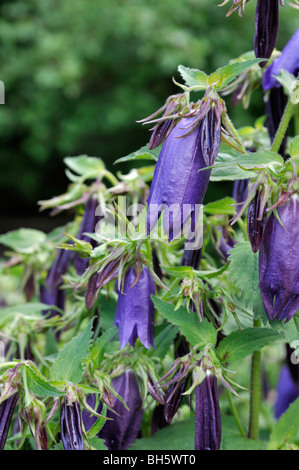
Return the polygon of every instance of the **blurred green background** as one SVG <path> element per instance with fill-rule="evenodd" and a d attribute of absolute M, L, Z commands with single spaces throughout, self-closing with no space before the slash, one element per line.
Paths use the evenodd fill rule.
<path fill-rule="evenodd" d="M 31 226 L 38 223 L 43 230 L 43 216 L 38 214 L 37 200 L 49 198 L 64 191 L 68 182 L 64 173 L 63 158 L 84 153 L 102 158 L 111 170 L 115 159 L 134 151 L 148 142 L 150 129 L 135 122 L 162 106 L 167 96 L 180 90 L 172 83 L 172 76 L 178 79 L 177 68 L 179 64 L 199 68 L 209 73 L 246 51 L 251 50 L 253 45 L 255 0 L 248 3 L 246 16 L 241 18 L 236 14 L 225 18 L 229 5 L 218 9 L 218 0 L 11 0 L 0 2 L 0 78 L 5 84 L 6 105 L 0 105 L 0 159 L 1 233 L 22 225 Z M 245 113 L 240 106 L 229 110 L 236 126 L 253 123 L 264 111 L 261 93 L 256 92 L 250 110 Z M 282 48 L 298 27 L 298 13 L 287 5 L 280 13 L 280 31 L 277 47 Z M 117 170 L 125 170 L 118 165 Z"/>

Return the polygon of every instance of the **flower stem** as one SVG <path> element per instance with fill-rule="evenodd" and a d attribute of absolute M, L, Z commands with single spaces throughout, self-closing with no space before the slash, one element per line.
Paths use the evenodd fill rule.
<path fill-rule="evenodd" d="M 286 106 L 285 110 L 280 123 L 274 139 L 271 150 L 274 152 L 278 152 L 280 147 L 282 143 L 288 127 L 290 121 L 293 116 L 295 108 L 295 106 L 292 102 L 291 98 L 290 97 Z"/>
<path fill-rule="evenodd" d="M 234 405 L 232 396 L 231 392 L 227 389 L 226 390 L 228 399 L 232 413 L 238 428 L 242 437 L 246 438 L 246 434 L 243 428 L 238 415 L 235 405 Z"/>
<path fill-rule="evenodd" d="M 259 417 L 261 394 L 261 351 L 255 351 L 252 356 L 251 375 L 251 384 L 250 405 L 250 409 L 249 428 L 248 437 L 251 439 L 257 440 L 259 436 Z M 254 327 L 261 327 L 261 320 L 254 320 Z"/>

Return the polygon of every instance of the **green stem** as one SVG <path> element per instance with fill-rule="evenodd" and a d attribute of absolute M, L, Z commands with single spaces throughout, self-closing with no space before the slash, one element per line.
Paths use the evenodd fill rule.
<path fill-rule="evenodd" d="M 287 131 L 288 126 L 290 121 L 293 116 L 295 108 L 295 106 L 292 102 L 290 98 L 287 104 L 283 115 L 277 131 L 273 142 L 271 150 L 274 152 L 278 152 Z"/>
<path fill-rule="evenodd" d="M 251 383 L 250 406 L 250 410 L 249 427 L 248 438 L 256 440 L 259 438 L 259 418 L 261 395 L 261 351 L 255 351 L 252 356 L 251 377 Z M 261 320 L 254 320 L 254 327 L 261 327 Z"/>
<path fill-rule="evenodd" d="M 232 395 L 230 391 L 226 389 L 228 399 L 232 413 L 238 428 L 242 437 L 246 438 L 246 434 L 243 428 L 238 415 L 235 405 L 234 406 Z"/>

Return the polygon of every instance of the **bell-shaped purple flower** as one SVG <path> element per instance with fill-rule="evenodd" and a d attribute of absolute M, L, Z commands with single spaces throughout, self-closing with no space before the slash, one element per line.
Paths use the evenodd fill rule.
<path fill-rule="evenodd" d="M 66 397 L 62 402 L 60 418 L 61 434 L 62 443 L 65 450 L 84 450 L 83 434 L 82 429 L 82 425 L 81 410 L 78 401 L 75 401 L 71 404 L 68 403 Z"/>
<path fill-rule="evenodd" d="M 282 369 L 280 374 L 279 379 L 277 386 L 277 398 L 275 404 L 275 415 L 276 419 L 280 418 L 282 414 L 286 412 L 292 402 L 293 403 L 299 396 L 299 383 L 296 383 L 292 377 L 289 367 L 286 364 Z"/>
<path fill-rule="evenodd" d="M 260 290 L 266 313 L 269 320 L 275 319 L 289 321 L 296 313 L 299 309 L 299 200 L 297 195 L 293 195 L 285 205 L 281 206 L 277 210 L 281 223 L 276 218 L 273 211 L 268 219 L 265 230 L 262 244 L 259 255 L 259 270 Z"/>
<path fill-rule="evenodd" d="M 145 347 L 149 349 L 151 344 L 154 348 L 154 319 L 155 309 L 150 295 L 155 295 L 155 285 L 151 274 L 148 268 L 143 266 L 142 272 L 137 274 L 134 267 L 129 268 L 126 273 L 124 283 L 120 290 L 118 300 L 115 320 L 115 324 L 119 329 L 119 336 L 121 349 L 128 343 L 133 347 L 138 337 Z"/>
<path fill-rule="evenodd" d="M 256 9 L 255 24 L 254 49 L 256 57 L 268 59 L 270 58 L 275 47 L 278 35 L 279 25 L 279 0 L 258 0 Z M 268 61 L 263 61 L 259 66 L 264 66 Z"/>
<path fill-rule="evenodd" d="M 261 191 L 257 191 L 254 198 L 250 203 L 248 208 L 247 225 L 247 230 L 249 239 L 253 252 L 256 253 L 258 252 L 262 243 L 263 238 L 267 219 L 267 211 L 266 213 L 267 206 L 263 203 L 263 199 Z"/>
<path fill-rule="evenodd" d="M 164 142 L 154 173 L 148 201 L 147 224 L 147 234 L 152 231 L 163 211 L 164 211 L 164 231 L 168 236 L 169 241 L 178 236 L 187 220 L 191 222 L 191 231 L 194 231 L 194 225 L 196 218 L 196 207 L 202 203 L 208 186 L 211 170 L 198 171 L 210 165 L 213 165 L 219 149 L 221 134 L 221 129 L 215 116 L 215 109 L 211 108 L 198 125 L 198 117 L 182 118 Z"/>
<path fill-rule="evenodd" d="M 299 28 L 295 33 L 282 51 L 279 57 L 272 62 L 265 72 L 263 79 L 263 86 L 264 90 L 268 90 L 274 87 L 281 87 L 281 84 L 277 81 L 276 77 L 280 74 L 281 70 L 284 70 L 295 76 L 298 76 L 299 70 L 299 56 L 298 52 L 299 46 Z"/>
<path fill-rule="evenodd" d="M 52 289 L 56 288 L 60 285 L 62 281 L 62 277 L 68 270 L 72 262 L 75 253 L 69 250 L 59 249 L 53 264 L 48 274 L 47 279 L 47 283 L 48 287 Z"/>
<path fill-rule="evenodd" d="M 143 415 L 142 402 L 136 377 L 132 371 L 128 370 L 116 378 L 112 378 L 112 385 L 114 389 L 127 405 L 128 410 L 119 399 L 116 399 L 113 407 L 113 411 L 109 410 L 107 412 L 107 416 L 111 420 L 107 420 L 98 435 L 102 440 L 103 438 L 108 449 L 109 450 L 127 450 L 137 437 L 140 431 Z"/>
<path fill-rule="evenodd" d="M 221 415 L 218 396 L 217 383 L 217 378 L 211 374 L 207 374 L 204 380 L 195 389 L 196 396 L 195 415 L 195 450 L 219 450 L 221 443 Z"/>
<path fill-rule="evenodd" d="M 5 446 L 10 426 L 14 411 L 19 397 L 19 393 L 15 393 L 0 404 L 0 450 L 3 450 Z"/>
<path fill-rule="evenodd" d="M 45 285 L 41 287 L 40 294 L 40 300 L 41 302 L 50 306 L 55 306 L 62 310 L 64 310 L 65 300 L 65 292 L 64 290 L 60 288 L 60 286 L 53 288 L 49 288 L 47 284 L 47 282 Z M 45 310 L 42 312 L 44 315 L 48 315 L 53 316 L 57 315 L 59 313 L 57 311 L 53 309 L 48 309 L 50 310 Z"/>

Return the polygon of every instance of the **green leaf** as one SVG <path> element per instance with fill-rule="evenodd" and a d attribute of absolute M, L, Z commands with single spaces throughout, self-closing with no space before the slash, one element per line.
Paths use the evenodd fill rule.
<path fill-rule="evenodd" d="M 234 361 L 243 359 L 251 354 L 255 351 L 262 349 L 264 347 L 277 341 L 284 341 L 283 337 L 269 328 L 248 328 L 241 331 L 237 331 L 230 334 L 220 342 L 217 348 L 217 353 L 222 361 Z"/>
<path fill-rule="evenodd" d="M 67 174 L 72 181 L 78 181 L 82 182 L 88 179 L 94 179 L 98 178 L 99 174 L 105 169 L 105 165 L 101 159 L 97 157 L 90 157 L 86 155 L 83 155 L 75 157 L 68 157 L 64 158 L 64 162 L 71 170 L 80 176 L 78 177 L 67 170 Z"/>
<path fill-rule="evenodd" d="M 20 228 L 20 229 L 8 232 L 0 236 L 0 243 L 9 247 L 15 251 L 22 254 L 31 254 L 40 249 L 40 245 L 46 241 L 46 234 L 43 232 L 38 230 L 27 228 Z"/>
<path fill-rule="evenodd" d="M 211 174 L 211 181 L 220 181 L 242 179 L 252 178 L 256 175 L 255 171 L 260 171 L 272 166 L 283 165 L 284 162 L 281 156 L 274 152 L 261 150 L 256 152 L 244 155 L 240 155 L 239 157 L 233 157 L 228 154 L 219 153 Z"/>
<path fill-rule="evenodd" d="M 43 398 L 50 397 L 63 396 L 65 392 L 62 392 L 56 388 L 51 385 L 41 373 L 30 366 L 30 365 L 26 364 L 27 380 L 27 384 L 30 391 L 35 395 L 39 397 L 45 397 Z"/>
<path fill-rule="evenodd" d="M 290 150 L 289 148 L 290 155 L 292 158 L 297 157 L 299 156 L 299 136 L 298 134 L 290 143 Z"/>
<path fill-rule="evenodd" d="M 286 442 L 293 443 L 298 439 L 299 435 L 299 428 L 298 424 L 299 420 L 299 398 L 293 403 L 291 404 L 287 411 L 283 414 L 279 420 L 275 425 L 270 435 L 268 450 L 278 449 L 283 446 Z"/>
<path fill-rule="evenodd" d="M 107 346 L 113 338 L 117 333 L 118 331 L 118 327 L 114 327 L 106 331 L 95 341 L 90 350 L 89 358 L 92 360 L 100 367 L 100 365 L 104 356 L 105 350 Z"/>
<path fill-rule="evenodd" d="M 207 344 L 216 345 L 217 336 L 216 332 L 211 323 L 205 318 L 200 323 L 198 316 L 192 311 L 188 312 L 184 307 L 180 307 L 175 311 L 175 307 L 167 302 L 160 299 L 158 297 L 152 296 L 153 301 L 156 308 L 162 316 L 163 316 L 171 323 L 178 326 L 181 332 L 192 346 L 198 346 L 203 347 Z"/>
<path fill-rule="evenodd" d="M 237 212 L 235 206 L 236 202 L 233 198 L 229 197 L 225 197 L 225 198 L 212 202 L 209 203 L 204 206 L 204 211 L 208 214 L 216 214 L 229 215 L 233 215 Z"/>
<path fill-rule="evenodd" d="M 253 253 L 249 242 L 246 241 L 237 243 L 230 251 L 229 261 L 230 263 L 230 268 L 229 277 L 239 289 L 240 293 L 239 297 L 244 301 L 245 306 L 251 308 L 255 314 L 255 318 L 262 318 L 265 324 L 266 319 L 259 286 L 259 253 Z"/>
<path fill-rule="evenodd" d="M 149 356 L 159 357 L 162 361 L 166 355 L 168 351 L 179 331 L 177 327 L 170 324 L 164 325 L 158 325 L 155 329 L 155 335 L 154 333 L 155 341 L 155 348 L 146 349 L 146 354 Z"/>
<path fill-rule="evenodd" d="M 93 438 L 88 439 L 90 445 L 96 450 L 107 450 L 107 448 L 104 442 L 104 440 L 97 437 L 93 437 Z"/>
<path fill-rule="evenodd" d="M 141 160 L 152 160 L 156 162 L 158 159 L 159 154 L 161 147 L 161 146 L 158 147 L 152 150 L 149 149 L 148 146 L 145 146 L 140 149 L 126 156 L 120 158 L 115 161 L 114 160 L 114 164 L 122 163 L 130 161 Z"/>
<path fill-rule="evenodd" d="M 76 336 L 60 350 L 56 359 L 53 363 L 50 372 L 50 376 L 51 380 L 59 382 L 60 381 L 68 381 L 73 383 L 77 383 L 80 381 L 83 371 L 82 364 L 81 366 L 82 361 L 88 357 L 91 343 L 92 327 L 93 320 L 90 320 L 85 330 Z"/>
<path fill-rule="evenodd" d="M 195 435 L 194 422 L 194 418 L 180 421 L 170 425 L 163 429 L 155 433 L 153 437 L 149 438 L 137 439 L 130 448 L 130 450 L 194 450 L 194 441 Z"/>
<path fill-rule="evenodd" d="M 247 439 L 241 436 L 233 417 L 224 415 L 222 418 L 222 434 L 221 451 L 238 450 L 265 450 L 267 445 L 266 441 L 256 441 L 251 439 Z"/>
<path fill-rule="evenodd" d="M 250 59 L 238 62 L 234 62 L 227 65 L 218 69 L 213 73 L 209 76 L 208 83 L 212 86 L 218 91 L 228 85 L 238 76 L 253 66 L 258 64 L 262 59 Z"/>
<path fill-rule="evenodd" d="M 204 90 L 208 87 L 208 75 L 202 71 L 195 69 L 189 68 L 182 65 L 178 65 L 178 70 L 183 79 L 185 83 L 188 87 L 195 87 L 200 88 Z"/>

